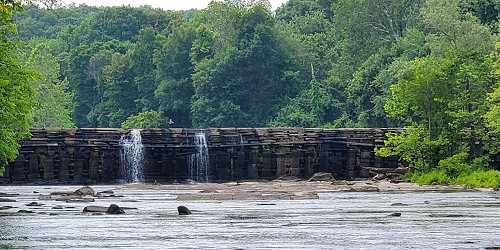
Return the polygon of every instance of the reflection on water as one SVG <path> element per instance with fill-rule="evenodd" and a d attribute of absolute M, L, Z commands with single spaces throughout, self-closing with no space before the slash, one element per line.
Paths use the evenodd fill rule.
<path fill-rule="evenodd" d="M 38 201 L 38 195 L 63 190 L 75 190 L 75 187 L 49 186 L 10 187 L 2 186 L 0 192 L 20 194 L 16 203 L 0 203 L 0 206 L 11 205 L 17 208 L 0 211 L 0 249 L 386 249 L 482 249 L 493 246 L 500 246 L 500 239 L 497 235 L 500 228 L 500 195 L 490 192 L 441 193 L 324 193 L 316 200 L 236 201 L 178 201 L 174 199 L 180 191 L 125 188 L 121 186 L 95 186 L 96 192 L 113 189 L 118 197 L 99 199 L 92 203 L 63 203 L 59 201 Z M 88 205 L 108 206 L 111 202 L 125 208 L 126 215 L 97 215 L 81 214 L 82 209 Z M 182 204 L 190 208 L 193 214 L 188 216 L 178 216 L 176 207 Z M 35 201 L 41 203 L 42 207 L 28 207 L 24 204 Z M 34 210 L 35 214 L 18 214 L 19 209 Z M 52 209 L 55 205 L 63 205 L 63 210 Z M 402 216 L 390 216 L 397 211 Z"/>

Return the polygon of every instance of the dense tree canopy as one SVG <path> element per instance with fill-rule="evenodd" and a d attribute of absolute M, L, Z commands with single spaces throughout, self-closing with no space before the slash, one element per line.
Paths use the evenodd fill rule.
<path fill-rule="evenodd" d="M 17 32 L 11 18 L 14 11 L 22 11 L 23 7 L 21 1 L 2 0 L 0 3 L 0 175 L 3 174 L 5 163 L 15 159 L 17 155 L 19 146 L 18 141 L 29 136 L 29 122 L 31 119 L 31 110 L 35 105 L 35 93 L 34 88 L 30 85 L 30 81 L 41 78 L 41 75 L 35 71 L 24 68 L 16 55 L 16 49 L 19 43 L 10 40 L 9 36 Z"/>
<path fill-rule="evenodd" d="M 417 169 L 431 169 L 438 166 L 449 166 L 451 162 L 482 162 L 487 152 L 496 148 L 486 142 L 494 139 L 499 131 L 498 48 L 499 0 L 412 0 L 406 1 L 384 0 L 290 0 L 272 14 L 268 1 L 225 0 L 212 2 L 205 10 L 169 11 L 147 7 L 133 8 L 129 6 L 115 7 L 63 6 L 56 8 L 42 8 L 29 4 L 24 12 L 15 13 L 12 19 L 18 24 L 20 36 L 11 35 L 10 11 L 19 7 L 15 1 L 3 1 L 8 11 L 2 14 L 2 58 L 23 74 L 5 75 L 5 84 L 19 78 L 27 89 L 18 98 L 24 102 L 19 111 L 4 110 L 2 114 L 16 114 L 38 126 L 117 127 L 233 127 L 280 126 L 325 127 L 384 127 L 407 126 L 407 133 L 392 137 L 387 147 L 378 153 L 384 155 L 399 154 Z M 41 72 L 40 78 L 28 84 L 27 80 L 35 75 L 16 64 L 15 53 L 25 66 Z M 27 44 L 14 51 L 15 45 L 8 39 L 26 40 Z M 46 113 L 57 113 L 50 122 Z M 36 100 L 39 104 L 31 108 L 31 102 Z M 25 111 L 33 111 L 33 120 Z M 8 91 L 18 91 L 19 86 Z"/>

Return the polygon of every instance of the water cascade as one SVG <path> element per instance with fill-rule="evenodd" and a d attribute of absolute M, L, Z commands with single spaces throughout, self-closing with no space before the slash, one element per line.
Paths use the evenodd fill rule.
<path fill-rule="evenodd" d="M 121 148 L 120 153 L 120 165 L 122 170 L 124 171 L 125 179 L 128 183 L 140 182 L 144 182 L 143 166 L 144 162 L 144 149 L 141 136 L 140 130 L 136 129 L 132 129 L 128 135 L 122 135 L 119 144 Z"/>
<path fill-rule="evenodd" d="M 190 179 L 194 181 L 201 182 L 209 182 L 209 164 L 208 147 L 206 138 L 205 133 L 201 132 L 195 133 L 194 142 L 195 147 L 196 145 L 196 150 L 194 154 L 189 158 L 189 170 Z"/>

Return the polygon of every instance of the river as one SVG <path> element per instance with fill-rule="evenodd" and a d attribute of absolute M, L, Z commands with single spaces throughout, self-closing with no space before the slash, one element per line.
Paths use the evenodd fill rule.
<path fill-rule="evenodd" d="M 52 200 L 38 200 L 39 195 L 57 191 L 76 190 L 75 186 L 0 186 L 0 193 L 19 194 L 13 197 L 17 202 L 0 202 L 0 206 L 13 206 L 14 208 L 0 211 L 0 249 L 385 249 L 482 249 L 500 247 L 500 194 L 492 191 L 460 192 L 318 192 L 319 199 L 289 200 L 266 200 L 176 201 L 177 194 L 199 192 L 188 188 L 177 190 L 146 188 L 148 186 L 114 185 L 110 186 L 92 186 L 95 191 L 114 190 L 115 197 L 102 198 L 90 203 L 68 203 Z M 122 215 L 94 215 L 81 212 L 87 205 L 106 206 L 117 204 L 127 212 Z M 187 206 L 194 214 L 179 217 L 176 208 L 181 205 Z M 35 212 L 30 214 L 18 213 L 21 208 Z M 38 202 L 41 206 L 25 206 L 31 202 Z M 52 209 L 61 204 L 64 209 Z"/>

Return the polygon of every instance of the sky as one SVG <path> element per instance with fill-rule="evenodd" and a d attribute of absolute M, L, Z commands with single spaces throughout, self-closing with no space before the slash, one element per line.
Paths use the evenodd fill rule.
<path fill-rule="evenodd" d="M 166 10 L 177 10 L 200 9 L 205 9 L 212 0 L 62 0 L 63 3 L 69 4 L 74 3 L 77 5 L 84 3 L 90 6 L 116 6 L 129 5 L 134 7 L 138 7 L 142 5 L 149 5 L 153 7 L 162 8 Z M 270 0 L 274 11 L 278 7 L 279 7 L 288 0 Z"/>

